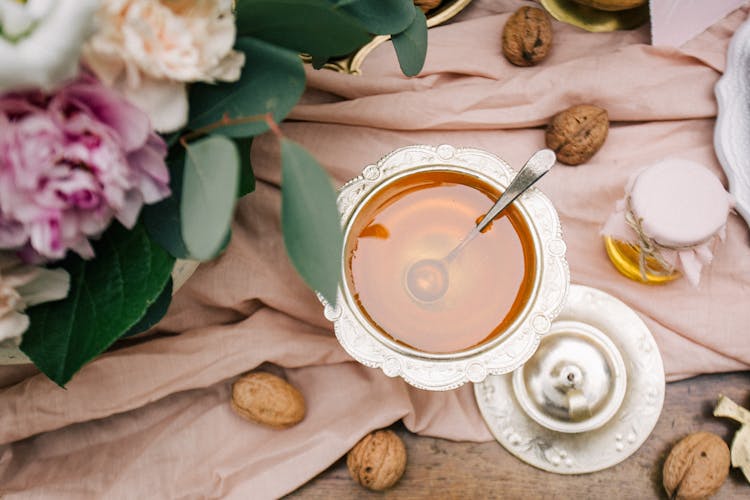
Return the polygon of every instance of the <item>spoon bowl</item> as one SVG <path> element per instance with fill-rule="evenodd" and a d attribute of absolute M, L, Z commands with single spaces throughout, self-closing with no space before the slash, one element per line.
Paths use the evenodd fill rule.
<path fill-rule="evenodd" d="M 437 301 L 445 295 L 448 287 L 448 270 L 444 261 L 435 259 L 423 259 L 416 262 L 408 269 L 406 277 L 406 288 L 413 298 L 420 302 L 428 303 Z"/>

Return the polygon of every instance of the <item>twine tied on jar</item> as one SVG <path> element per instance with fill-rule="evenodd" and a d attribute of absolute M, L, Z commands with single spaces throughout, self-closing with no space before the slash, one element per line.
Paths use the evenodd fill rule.
<path fill-rule="evenodd" d="M 631 202 L 631 197 L 627 195 L 626 200 L 627 208 L 624 215 L 626 224 L 634 231 L 638 240 L 636 244 L 640 247 L 639 258 L 639 268 L 642 280 L 646 281 L 648 274 L 659 276 L 668 276 L 675 272 L 675 266 L 666 260 L 662 254 L 661 248 L 678 251 L 690 248 L 690 246 L 686 246 L 678 247 L 658 244 L 653 238 L 646 234 L 642 226 L 643 219 L 634 214 Z M 653 265 L 649 262 L 650 258 L 659 265 Z"/>

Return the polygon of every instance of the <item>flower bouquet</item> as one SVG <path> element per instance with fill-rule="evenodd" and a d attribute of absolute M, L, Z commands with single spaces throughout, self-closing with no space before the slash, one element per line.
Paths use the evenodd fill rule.
<path fill-rule="evenodd" d="M 392 35 L 402 71 L 409 76 L 420 72 L 426 52 L 425 14 L 409 0 L 119 0 L 0 0 L 0 347 L 18 347 L 47 376 L 62 386 L 85 364 L 121 338 L 147 330 L 165 314 L 172 294 L 171 273 L 177 259 L 209 260 L 221 253 L 230 240 L 230 224 L 237 199 L 252 192 L 255 184 L 249 157 L 253 137 L 271 130 L 280 140 L 282 179 L 282 228 L 288 255 L 306 282 L 330 301 L 336 296 L 338 259 L 342 243 L 332 183 L 313 157 L 297 144 L 284 137 L 277 125 L 289 112 L 304 91 L 305 75 L 300 53 L 308 54 L 317 68 L 332 57 L 348 54 L 378 35 Z"/>

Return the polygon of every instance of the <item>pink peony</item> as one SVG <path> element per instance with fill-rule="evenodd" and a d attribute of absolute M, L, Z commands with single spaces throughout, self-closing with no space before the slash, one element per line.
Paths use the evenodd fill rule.
<path fill-rule="evenodd" d="M 0 95 L 0 249 L 18 250 L 27 260 L 61 259 L 70 248 L 86 259 L 94 256 L 88 239 L 98 237 L 116 217 L 127 228 L 133 227 L 143 203 L 154 203 L 169 195 L 169 174 L 164 160 L 167 148 L 163 140 L 152 131 L 148 117 L 113 91 L 106 88 L 90 76 L 83 76 L 50 96 L 36 92 Z"/>

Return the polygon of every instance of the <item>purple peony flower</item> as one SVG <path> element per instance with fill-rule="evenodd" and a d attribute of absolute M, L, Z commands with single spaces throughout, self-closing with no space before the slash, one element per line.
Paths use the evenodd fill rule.
<path fill-rule="evenodd" d="M 39 261 L 63 258 L 69 248 L 85 258 L 94 257 L 89 238 L 97 238 L 115 218 L 128 228 L 133 226 L 144 203 L 151 204 L 169 196 L 169 176 L 165 161 L 167 146 L 152 130 L 147 115 L 87 74 L 51 95 L 35 92 L 0 95 L 0 249 L 16 249 L 26 260 Z"/>

